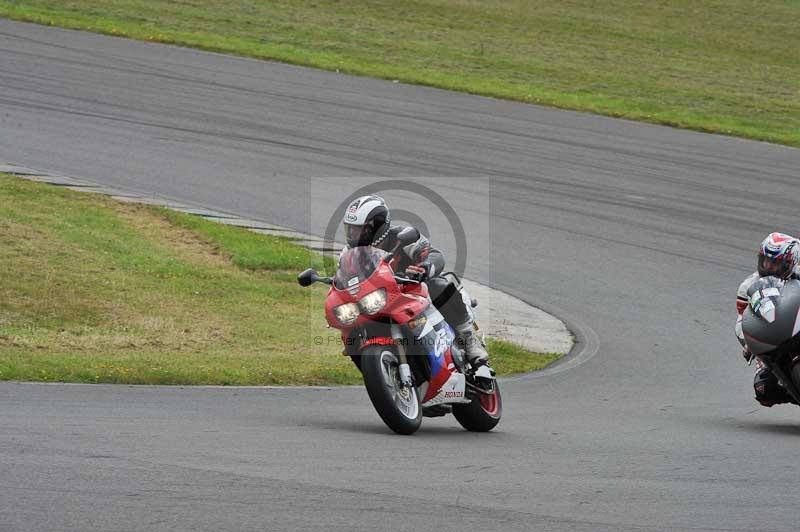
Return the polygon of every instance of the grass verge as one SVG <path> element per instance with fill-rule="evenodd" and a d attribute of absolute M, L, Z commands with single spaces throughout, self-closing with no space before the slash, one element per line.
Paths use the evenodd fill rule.
<path fill-rule="evenodd" d="M 497 339 L 487 338 L 487 349 L 491 356 L 492 366 L 500 376 L 529 372 L 543 369 L 560 358 L 563 355 L 551 353 L 533 353 L 513 343 Z"/>
<path fill-rule="evenodd" d="M 691 1 L 575 0 L 557 2 L 542 0 L 409 0 L 283 0 L 275 3 L 258 0 L 184 0 L 0 0 L 0 16 L 21 20 L 323 68 L 608 115 L 800 146 L 800 31 L 800 2 L 739 0 L 695 2 Z"/>
<path fill-rule="evenodd" d="M 315 344 L 314 337 L 329 337 L 333 331 L 325 328 L 323 310 L 324 288 L 320 285 L 305 290 L 296 284 L 295 274 L 321 258 L 286 239 L 262 235 L 156 207 L 121 203 L 99 195 L 81 193 L 0 174 L 0 380 L 146 384 L 301 385 L 359 384 L 361 375 L 336 346 Z M 496 365 L 505 373 L 537 370 L 554 360 L 550 355 L 536 355 L 499 341 L 492 344 Z"/>

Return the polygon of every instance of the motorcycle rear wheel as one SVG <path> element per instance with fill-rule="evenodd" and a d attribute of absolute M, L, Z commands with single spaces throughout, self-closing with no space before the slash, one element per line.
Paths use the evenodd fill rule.
<path fill-rule="evenodd" d="M 361 368 L 366 389 L 373 405 L 379 415 L 386 425 L 396 433 L 406 435 L 414 433 L 420 427 L 422 419 L 422 410 L 419 397 L 415 387 L 404 387 L 400 384 L 399 367 L 399 357 L 393 349 L 382 346 L 376 345 L 365 348 L 361 355 Z"/>
<path fill-rule="evenodd" d="M 498 383 L 494 381 L 494 390 L 493 394 L 476 393 L 471 402 L 467 404 L 459 404 L 453 405 L 453 415 L 457 420 L 466 430 L 478 432 L 487 432 L 492 430 L 500 421 L 502 414 L 502 399 Z"/>

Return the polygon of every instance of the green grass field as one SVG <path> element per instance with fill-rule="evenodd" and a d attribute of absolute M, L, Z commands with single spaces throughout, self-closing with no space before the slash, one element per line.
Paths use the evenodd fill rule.
<path fill-rule="evenodd" d="M 55 381 L 98 383 L 264 385 L 307 384 L 356 384 L 361 376 L 336 343 L 315 342 L 315 337 L 336 337 L 337 331 L 325 327 L 323 311 L 324 286 L 303 289 L 296 284 L 296 273 L 322 260 L 319 256 L 284 239 L 262 235 L 156 207 L 121 203 L 99 195 L 81 193 L 0 174 L 0 380 Z M 502 341 L 491 345 L 499 373 L 538 370 L 558 357 L 533 354 Z"/>
<path fill-rule="evenodd" d="M 800 2 L 794 0 L 654 1 L 430 0 L 289 0 L 270 2 L 259 0 L 0 0 L 0 16 L 48 24 L 287 62 L 488 95 L 800 146 Z"/>

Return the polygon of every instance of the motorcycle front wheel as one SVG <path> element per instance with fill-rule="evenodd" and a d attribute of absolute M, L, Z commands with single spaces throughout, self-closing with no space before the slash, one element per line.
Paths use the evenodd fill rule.
<path fill-rule="evenodd" d="M 378 414 L 387 426 L 398 434 L 412 434 L 420 427 L 422 419 L 422 410 L 417 392 L 415 387 L 403 387 L 400 381 L 399 367 L 400 363 L 398 356 L 394 350 L 385 346 L 376 345 L 365 348 L 361 353 L 361 365 L 365 386 L 371 401 Z"/>
<path fill-rule="evenodd" d="M 500 421 L 502 414 L 502 400 L 498 383 L 494 380 L 492 393 L 482 393 L 476 392 L 470 403 L 453 405 L 453 414 L 461 426 L 470 431 L 481 432 L 487 432 L 493 429 Z"/>

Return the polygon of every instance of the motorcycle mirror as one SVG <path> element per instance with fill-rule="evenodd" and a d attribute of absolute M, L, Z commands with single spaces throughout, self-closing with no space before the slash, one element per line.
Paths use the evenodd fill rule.
<path fill-rule="evenodd" d="M 309 268 L 298 275 L 297 280 L 301 286 L 306 287 L 320 280 L 320 278 L 316 271 L 312 268 Z"/>
<path fill-rule="evenodd" d="M 412 243 L 416 241 L 420 238 L 420 234 L 418 230 L 412 227 L 406 227 L 399 232 L 397 236 L 399 242 L 405 245 Z"/>

